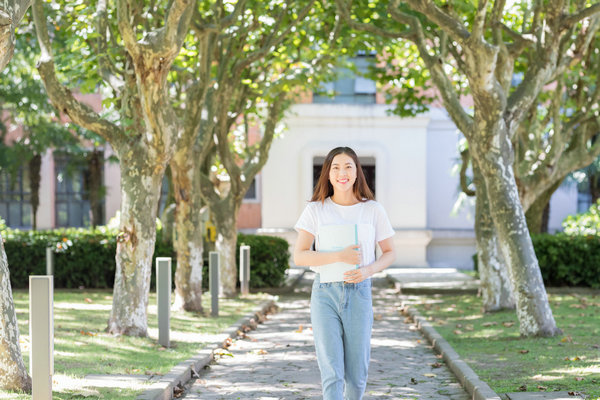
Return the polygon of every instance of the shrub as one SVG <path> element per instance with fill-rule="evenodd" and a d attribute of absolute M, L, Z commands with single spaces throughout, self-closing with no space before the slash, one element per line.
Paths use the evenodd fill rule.
<path fill-rule="evenodd" d="M 238 234 L 236 251 L 239 259 L 239 251 L 240 245 L 247 245 L 251 247 L 250 252 L 250 265 L 251 269 L 250 276 L 250 286 L 254 288 L 261 287 L 279 287 L 284 283 L 286 270 L 289 268 L 289 259 L 290 255 L 288 242 L 282 238 L 267 236 Z"/>
<path fill-rule="evenodd" d="M 563 233 L 553 235 L 549 234 L 532 235 L 532 239 L 539 262 L 542 276 L 546 285 L 551 286 L 587 286 L 600 289 L 600 236 L 567 235 Z"/>
<path fill-rule="evenodd" d="M 99 226 L 96 230 L 77 228 L 36 231 L 23 231 L 7 229 L 1 231 L 9 264 L 11 283 L 14 288 L 28 288 L 29 275 L 42 275 L 46 273 L 46 247 L 51 246 L 54 254 L 54 282 L 56 288 L 109 288 L 113 286 L 116 267 L 115 259 L 117 230 Z M 251 246 L 251 287 L 279 286 L 283 283 L 288 265 L 289 254 L 287 242 L 282 239 L 265 236 L 239 234 L 238 239 L 237 255 L 239 252 L 239 246 L 242 242 Z M 158 229 L 154 257 L 169 257 L 173 259 L 172 270 L 174 276 L 177 264 L 176 257 L 172 244 L 161 240 L 162 230 Z M 206 264 L 203 269 L 203 282 L 208 286 L 208 269 Z M 151 289 L 155 284 L 154 262 L 152 268 Z"/>
<path fill-rule="evenodd" d="M 592 204 L 587 212 L 569 216 L 563 221 L 562 225 L 565 233 L 569 235 L 600 235 L 600 199 L 594 204 Z"/>

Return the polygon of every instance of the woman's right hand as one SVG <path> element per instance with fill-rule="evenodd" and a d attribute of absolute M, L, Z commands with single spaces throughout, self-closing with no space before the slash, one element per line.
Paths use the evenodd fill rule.
<path fill-rule="evenodd" d="M 339 252 L 340 261 L 348 264 L 357 265 L 361 264 L 362 256 L 360 250 L 360 245 L 350 245 Z"/>

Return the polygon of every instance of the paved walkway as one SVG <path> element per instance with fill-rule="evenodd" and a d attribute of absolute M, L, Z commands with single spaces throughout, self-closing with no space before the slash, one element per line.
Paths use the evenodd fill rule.
<path fill-rule="evenodd" d="M 294 294 L 283 297 L 279 300 L 280 312 L 271 316 L 254 331 L 248 332 L 246 337 L 237 339 L 229 349 L 231 355 L 224 354 L 208 369 L 202 372 L 200 378 L 188 386 L 185 399 L 278 399 L 293 400 L 321 398 L 320 377 L 315 355 L 309 309 L 309 288 L 313 277 L 311 272 L 307 272 Z M 375 317 L 372 341 L 372 352 L 369 377 L 365 399 L 393 399 L 468 400 L 469 396 L 460 386 L 453 375 L 444 365 L 438 366 L 440 361 L 414 326 L 404 323 L 405 318 L 398 311 L 399 303 L 397 291 L 389 288 L 385 279 L 379 278 L 375 280 L 374 297 L 374 311 Z"/>

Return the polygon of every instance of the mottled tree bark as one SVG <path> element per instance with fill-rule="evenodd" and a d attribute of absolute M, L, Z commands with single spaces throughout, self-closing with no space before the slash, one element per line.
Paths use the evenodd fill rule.
<path fill-rule="evenodd" d="M 547 212 L 551 198 L 554 193 L 562 183 L 564 178 L 558 180 L 554 185 L 550 187 L 535 200 L 525 211 L 529 232 L 533 234 L 545 232 L 547 231 Z M 546 218 L 546 230 L 543 229 L 544 223 L 544 218 Z"/>
<path fill-rule="evenodd" d="M 525 336 L 553 336 L 560 332 L 556 325 L 548 300 L 538 263 L 527 227 L 525 216 L 519 200 L 518 192 L 512 169 L 512 147 L 507 135 L 500 132 L 499 136 L 500 140 L 481 143 L 475 139 L 470 142 L 470 147 L 474 150 L 472 154 L 479 166 L 486 185 L 491 215 L 498 234 L 499 244 L 508 267 L 513 286 L 516 303 L 516 310 L 520 325 L 520 333 Z M 500 120 L 497 129 L 502 130 L 502 120 Z"/>
<path fill-rule="evenodd" d="M 4 0 L 0 5 L 0 72 L 6 66 L 13 56 L 15 44 L 15 29 L 22 19 L 30 5 L 32 0 Z"/>
<path fill-rule="evenodd" d="M 200 209 L 202 205 L 202 199 L 200 193 L 199 185 L 197 159 L 193 157 L 189 149 L 182 149 L 177 152 L 170 165 L 172 173 L 172 179 L 176 203 L 175 210 L 175 222 L 176 232 L 174 240 L 174 247 L 177 253 L 177 267 L 175 275 L 175 300 L 173 308 L 177 310 L 195 311 L 202 312 L 201 297 L 202 293 L 203 238 L 201 215 Z"/>
<path fill-rule="evenodd" d="M 108 323 L 108 332 L 115 334 L 121 334 L 133 336 L 147 336 L 147 310 L 150 281 L 152 270 L 151 266 L 156 236 L 156 212 L 159 195 L 157 188 L 161 185 L 163 173 L 150 160 L 145 151 L 140 148 L 137 154 L 130 153 L 130 159 L 124 160 L 120 154 L 121 164 L 121 211 L 119 231 L 117 238 L 116 267 L 112 309 Z"/>
<path fill-rule="evenodd" d="M 235 296 L 237 292 L 238 273 L 236 247 L 237 241 L 237 219 L 241 202 L 232 201 L 231 199 L 226 199 L 216 205 L 211 206 L 211 212 L 217 231 L 217 235 L 215 244 L 216 250 L 221 256 L 219 274 L 220 290 L 220 294 L 229 297 Z"/>
<path fill-rule="evenodd" d="M 127 64 L 117 68 L 107 56 L 109 21 L 106 1 L 98 1 L 96 12 L 98 27 L 98 71 L 119 97 L 121 121 L 114 122 L 102 117 L 74 97 L 69 89 L 59 82 L 55 71 L 53 54 L 41 0 L 33 0 L 33 11 L 41 52 L 38 69 L 52 103 L 79 125 L 98 134 L 110 143 L 120 159 L 122 193 L 120 230 L 118 235 L 113 305 L 108 324 L 109 333 L 142 336 L 147 335 L 147 309 L 152 259 L 156 237 L 156 215 L 161 184 L 166 166 L 174 154 L 181 131 L 181 124 L 170 101 L 167 77 L 173 62 L 180 50 L 187 33 L 194 3 L 189 0 L 172 0 L 166 12 L 164 22 L 158 28 L 150 29 L 150 24 L 132 23 L 143 17 L 138 8 L 132 7 L 130 1 L 116 0 L 118 30 L 123 46 L 120 50 L 124 55 Z M 144 25 L 149 31 L 140 32 Z"/>
<path fill-rule="evenodd" d="M 0 234 L 0 388 L 11 390 L 20 390 L 31 393 L 31 380 L 24 364 L 19 344 L 19 333 L 10 280 L 10 276 L 6 254 L 3 245 L 3 239 Z M 6 0 L 0 4 L 0 72 L 7 65 L 13 55 L 15 43 L 15 28 L 22 19 L 32 0 Z"/>
<path fill-rule="evenodd" d="M 482 304 L 484 312 L 493 312 L 505 309 L 515 309 L 515 304 L 512 287 L 508 274 L 508 269 L 506 265 L 499 246 L 498 237 L 490 211 L 489 202 L 484 180 L 478 168 L 474 166 L 473 170 L 476 190 L 475 228 L 479 275 L 481 284 Z"/>
<path fill-rule="evenodd" d="M 31 392 L 31 379 L 24 364 L 19 344 L 19 332 L 10 281 L 10 275 L 2 238 L 0 235 L 0 388 L 10 390 L 19 390 Z"/>

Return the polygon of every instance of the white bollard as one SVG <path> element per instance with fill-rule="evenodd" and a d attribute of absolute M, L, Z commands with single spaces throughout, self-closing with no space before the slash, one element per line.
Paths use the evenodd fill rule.
<path fill-rule="evenodd" d="M 211 297 L 211 316 L 217 317 L 219 313 L 219 302 L 218 298 L 219 292 L 219 266 L 220 260 L 219 253 L 212 250 L 209 254 L 209 281 Z"/>
<path fill-rule="evenodd" d="M 244 245 L 240 247 L 240 274 L 239 272 L 240 277 L 241 287 L 240 286 L 241 291 L 241 295 L 249 295 L 250 266 L 250 246 Z"/>
<path fill-rule="evenodd" d="M 47 247 L 46 250 L 46 275 L 53 275 L 53 254 L 52 247 Z"/>
<path fill-rule="evenodd" d="M 30 308 L 29 309 L 29 331 L 31 343 L 30 352 L 30 371 L 32 379 L 32 400 L 52 400 L 52 380 L 54 365 L 53 359 L 54 341 L 53 312 L 53 276 L 30 276 L 29 283 Z"/>
<path fill-rule="evenodd" d="M 157 306 L 158 328 L 159 332 L 158 337 L 159 344 L 165 347 L 170 347 L 170 316 L 171 296 L 172 286 L 171 263 L 172 262 L 170 257 L 156 257 L 156 278 L 157 300 Z"/>

